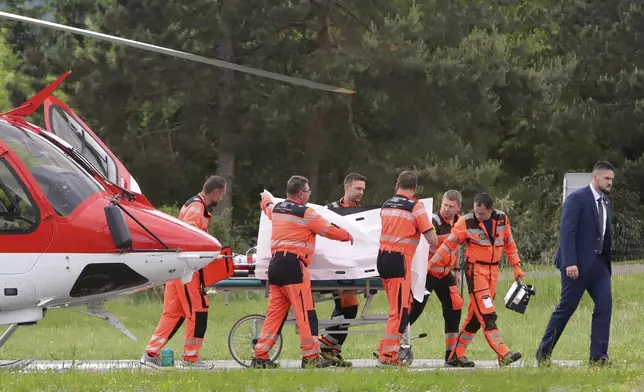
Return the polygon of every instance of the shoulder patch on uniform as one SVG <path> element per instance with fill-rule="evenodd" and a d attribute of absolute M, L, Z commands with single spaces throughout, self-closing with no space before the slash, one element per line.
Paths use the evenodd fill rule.
<path fill-rule="evenodd" d="M 473 213 L 469 213 L 463 216 L 466 220 L 468 219 L 472 219 L 474 218 L 474 214 Z"/>
<path fill-rule="evenodd" d="M 417 203 L 405 197 L 395 196 L 384 202 L 381 208 L 389 208 L 400 209 L 412 212 L 414 208 Z"/>
<path fill-rule="evenodd" d="M 277 213 L 294 215 L 303 218 L 306 211 L 309 207 L 286 200 L 277 204 L 273 209 L 273 213 Z"/>

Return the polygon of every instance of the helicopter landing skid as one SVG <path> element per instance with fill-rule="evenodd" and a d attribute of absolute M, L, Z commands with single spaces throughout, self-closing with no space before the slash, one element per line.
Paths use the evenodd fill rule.
<path fill-rule="evenodd" d="M 0 361 L 0 369 L 21 369 L 26 367 L 30 365 L 33 361 L 32 359 L 23 359 L 19 360 Z M 1 349 L 16 331 L 20 325 L 18 324 L 11 324 L 7 330 L 0 336 L 0 347 Z"/>
<path fill-rule="evenodd" d="M 7 330 L 0 336 L 0 349 L 7 342 L 16 331 L 18 329 L 19 325 L 20 324 L 11 324 Z"/>
<path fill-rule="evenodd" d="M 0 370 L 9 369 L 14 370 L 18 370 L 23 369 L 32 364 L 33 360 L 31 359 L 20 359 L 22 360 L 4 361 L 0 361 Z"/>
<path fill-rule="evenodd" d="M 88 312 L 75 309 L 70 309 L 77 312 L 93 316 L 104 320 L 114 327 L 126 336 L 136 342 L 138 341 L 136 337 L 111 313 L 107 310 L 104 306 L 105 301 L 101 301 L 97 302 L 93 302 L 88 304 L 87 305 Z"/>

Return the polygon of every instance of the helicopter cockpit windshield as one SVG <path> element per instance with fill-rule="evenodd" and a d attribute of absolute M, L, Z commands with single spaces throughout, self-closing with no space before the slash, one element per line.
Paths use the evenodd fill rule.
<path fill-rule="evenodd" d="M 4 122 L 0 122 L 0 139 L 10 147 L 23 162 L 39 185 L 54 209 L 59 216 L 66 216 L 70 214 L 85 200 L 92 195 L 102 190 L 100 184 L 66 155 L 40 136 L 30 131 L 20 129 Z"/>
<path fill-rule="evenodd" d="M 115 162 L 108 154 L 83 128 L 79 123 L 61 108 L 57 105 L 50 106 L 50 112 L 52 124 L 52 131 L 68 143 L 82 155 L 110 181 L 113 183 L 117 183 L 117 170 Z"/>

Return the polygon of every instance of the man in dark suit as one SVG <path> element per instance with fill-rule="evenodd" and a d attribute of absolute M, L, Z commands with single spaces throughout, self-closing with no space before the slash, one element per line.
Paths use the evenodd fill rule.
<path fill-rule="evenodd" d="M 595 305 L 592 317 L 591 334 L 590 359 L 591 364 L 608 365 L 609 333 L 612 309 L 611 276 L 612 241 L 610 204 L 607 196 L 611 190 L 615 169 L 611 162 L 599 161 L 593 168 L 591 184 L 572 193 L 564 202 L 560 230 L 560 242 L 556 257 L 556 266 L 561 272 L 562 289 L 560 302 L 554 311 L 536 353 L 538 364 L 548 363 L 552 352 L 566 325 L 576 309 L 585 291 L 589 293 Z"/>

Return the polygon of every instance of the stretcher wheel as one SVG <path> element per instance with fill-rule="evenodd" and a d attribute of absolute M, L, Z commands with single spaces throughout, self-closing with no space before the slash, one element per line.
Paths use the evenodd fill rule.
<path fill-rule="evenodd" d="M 399 360 L 400 360 L 406 364 L 406 366 L 410 366 L 413 362 L 413 353 L 411 349 L 411 347 L 401 347 L 399 350 L 398 356 Z"/>
<path fill-rule="evenodd" d="M 245 316 L 237 321 L 233 326 L 229 334 L 228 341 L 228 345 L 229 351 L 235 361 L 245 367 L 250 367 L 252 359 L 254 355 L 254 348 L 258 341 L 265 317 L 264 315 L 253 314 Z M 280 331 L 275 344 L 269 353 L 269 357 L 273 361 L 277 359 L 282 349 L 282 336 Z"/>

